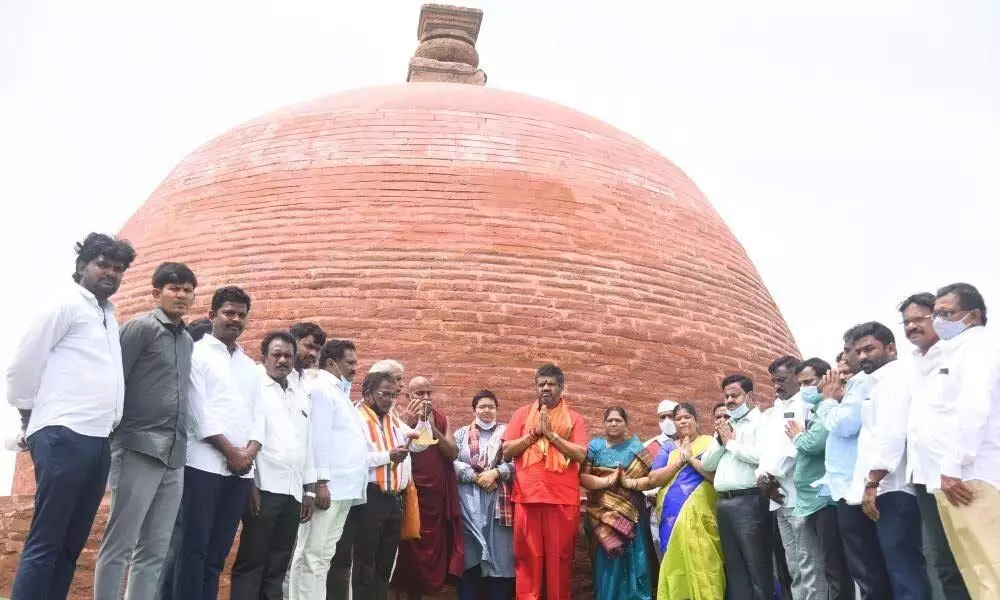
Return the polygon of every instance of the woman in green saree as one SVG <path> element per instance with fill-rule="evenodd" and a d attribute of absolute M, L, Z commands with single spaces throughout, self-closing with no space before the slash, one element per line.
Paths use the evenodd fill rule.
<path fill-rule="evenodd" d="M 656 564 L 645 497 L 639 492 L 625 489 L 621 483 L 624 478 L 640 478 L 649 475 L 652 458 L 638 437 L 628 433 L 628 415 L 624 408 L 612 406 L 605 410 L 604 419 L 606 437 L 593 439 L 588 446 L 587 459 L 582 468 L 580 478 L 582 486 L 588 490 L 585 528 L 591 540 L 593 563 L 593 584 L 595 600 L 652 600 Z"/>
<path fill-rule="evenodd" d="M 694 405 L 683 403 L 676 407 L 674 416 L 677 433 L 678 446 L 672 449 L 666 448 L 654 459 L 650 475 L 639 479 L 625 478 L 624 488 L 642 490 L 663 486 L 658 493 L 656 510 L 660 511 L 660 541 L 663 557 L 659 570 L 657 600 L 723 600 L 725 593 L 725 581 L 722 550 L 716 522 L 716 499 L 711 473 L 704 470 L 700 458 L 712 440 L 711 436 L 699 435 Z"/>

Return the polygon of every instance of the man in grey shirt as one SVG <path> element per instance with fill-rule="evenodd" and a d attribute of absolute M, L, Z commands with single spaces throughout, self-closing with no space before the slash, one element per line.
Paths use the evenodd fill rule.
<path fill-rule="evenodd" d="M 193 272 L 181 263 L 162 263 L 154 273 L 152 294 L 158 305 L 152 313 L 134 318 L 122 327 L 120 336 L 125 383 L 124 417 L 111 436 L 111 466 L 109 479 L 112 491 L 111 508 L 95 571 L 94 600 L 115 600 L 119 598 L 126 561 L 131 562 L 125 600 L 148 600 L 154 597 L 182 496 L 187 443 L 185 426 L 193 342 L 182 320 L 192 305 L 197 281 Z"/>

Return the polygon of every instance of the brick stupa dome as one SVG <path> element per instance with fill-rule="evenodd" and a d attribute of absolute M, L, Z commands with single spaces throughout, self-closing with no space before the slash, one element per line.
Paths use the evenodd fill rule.
<path fill-rule="evenodd" d="M 245 345 L 254 357 L 263 332 L 301 320 L 317 321 L 333 336 L 357 341 L 363 367 L 387 356 L 405 363 L 408 375 L 429 375 L 454 419 L 469 420 L 469 398 L 484 386 L 498 391 L 504 415 L 532 397 L 532 370 L 543 361 L 553 360 L 567 371 L 569 398 L 597 426 L 601 409 L 612 402 L 635 407 L 636 423 L 645 434 L 655 430 L 652 414 L 659 398 L 693 399 L 705 410 L 720 397 L 718 382 L 727 373 L 744 370 L 763 383 L 768 361 L 795 348 L 789 330 L 743 249 L 696 186 L 679 168 L 638 140 L 594 118 L 539 98 L 477 86 L 448 83 L 407 83 L 341 93 L 284 109 L 237 127 L 195 151 L 174 170 L 120 232 L 139 252 L 116 299 L 123 318 L 150 308 L 148 276 L 160 261 L 179 260 L 192 266 L 200 278 L 200 317 L 215 286 L 241 284 L 254 298 Z"/>

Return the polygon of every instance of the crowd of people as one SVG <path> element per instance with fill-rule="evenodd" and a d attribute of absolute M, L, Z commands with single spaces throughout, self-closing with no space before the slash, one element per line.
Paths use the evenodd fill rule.
<path fill-rule="evenodd" d="M 864 599 L 930 600 L 938 586 L 947 600 L 1000 598 L 1000 553 L 993 530 L 1000 507 L 1000 347 L 989 329 L 984 299 L 972 285 L 956 284 L 908 297 L 898 308 L 912 352 L 899 350 L 890 328 L 873 321 L 849 328 L 834 366 L 819 358 L 776 357 L 768 369 L 777 398 L 763 403 L 746 373 L 725 376 L 708 431 L 692 403 L 664 400 L 656 409 L 662 433 L 644 443 L 630 428 L 627 408 L 611 405 L 603 411 L 604 436 L 588 440 L 585 420 L 563 396 L 565 374 L 551 362 L 538 367 L 533 379 L 537 400 L 515 410 L 508 424 L 497 421 L 501 398 L 488 389 L 473 395 L 466 423 L 456 428 L 435 403 L 432 381 L 420 375 L 405 383 L 404 365 L 388 358 L 375 362 L 361 381 L 360 402 L 351 402 L 359 349 L 349 340 L 330 339 L 316 323 L 300 322 L 264 335 L 257 364 L 239 344 L 253 300 L 236 285 L 214 290 L 207 319 L 186 323 L 197 290 L 197 276 L 183 263 L 162 263 L 152 275 L 153 311 L 118 326 L 111 301 L 136 253 L 126 241 L 92 233 L 78 245 L 73 282 L 51 292 L 19 343 L 8 371 L 8 400 L 21 411 L 24 448 L 30 451 L 36 478 L 35 512 L 15 577 L 12 600 L 64 599 L 108 482 L 112 502 L 94 573 L 94 600 L 149 599 L 214 600 L 229 552 L 240 531 L 230 584 L 233 600 L 387 599 L 391 593 L 414 600 L 455 582 L 460 600 L 569 600 L 580 521 L 591 547 L 594 594 L 598 600 L 839 600 L 855 597 L 855 585 Z"/>

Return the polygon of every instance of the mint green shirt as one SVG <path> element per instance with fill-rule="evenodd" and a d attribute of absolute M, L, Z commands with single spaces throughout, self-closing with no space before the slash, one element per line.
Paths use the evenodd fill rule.
<path fill-rule="evenodd" d="M 797 452 L 797 457 L 793 479 L 797 495 L 797 499 L 793 514 L 798 517 L 806 517 L 832 504 L 831 496 L 819 496 L 821 486 L 812 485 L 824 477 L 826 472 L 825 465 L 826 444 L 829 432 L 823 422 L 823 417 L 832 407 L 837 405 L 836 401 L 824 400 L 811 411 L 811 419 L 806 430 L 796 435 L 792 440 Z"/>
<path fill-rule="evenodd" d="M 726 492 L 752 488 L 756 487 L 756 476 L 755 471 L 759 463 L 759 456 L 757 440 L 757 429 L 764 416 L 755 408 L 742 418 L 730 421 L 736 436 L 723 447 L 716 437 L 703 455 L 702 462 L 706 470 L 715 472 L 714 486 L 717 491 Z"/>

